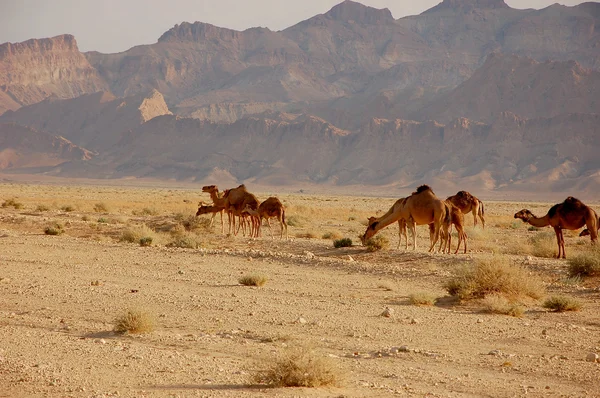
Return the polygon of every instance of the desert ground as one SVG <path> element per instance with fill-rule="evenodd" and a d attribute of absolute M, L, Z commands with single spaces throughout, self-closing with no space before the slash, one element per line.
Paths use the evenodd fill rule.
<path fill-rule="evenodd" d="M 368 216 L 384 214 L 397 198 L 346 196 L 302 193 L 254 192 L 261 201 L 274 194 L 285 204 L 290 239 L 272 239 L 267 226 L 259 239 L 222 234 L 218 216 L 213 226 L 208 226 L 209 216 L 194 217 L 199 200 L 210 201 L 201 189 L 4 182 L 0 184 L 0 371 L 0 397 L 405 397 L 600 397 L 600 363 L 587 360 L 591 354 L 600 354 L 600 279 L 569 277 L 567 261 L 550 258 L 557 248 L 551 228 L 536 230 L 512 217 L 515 212 L 525 207 L 542 217 L 553 203 L 485 200 L 486 228 L 473 226 L 473 217 L 467 214 L 468 254 L 427 253 L 428 232 L 420 225 L 417 251 L 398 249 L 397 223 L 379 233 L 388 239 L 389 247 L 372 253 L 358 241 Z M 515 316 L 485 312 L 479 300 L 460 301 L 450 297 L 444 286 L 458 268 L 489 258 L 504 258 L 543 281 L 545 296 L 524 302 L 524 314 Z M 296 348 L 327 362 L 336 382 L 322 387 L 271 387 L 254 377 Z M 142 310 L 154 323 L 154 329 L 141 334 L 115 332 L 115 320 L 128 309 Z M 555 312 L 543 307 L 544 298 L 559 294 L 571 297 L 583 305 L 579 311 Z M 593 250 L 589 237 L 578 237 L 579 231 L 565 231 L 567 258 Z M 262 287 L 241 285 L 241 276 L 260 275 L 268 280 Z M 344 237 L 352 238 L 352 247 L 335 248 L 332 241 Z M 435 297 L 434 305 L 415 305 L 413 298 L 421 296 Z M 140 246 L 139 236 L 152 238 L 149 246 Z M 600 203 L 586 203 L 599 211 Z M 58 228 L 58 236 L 45 233 Z M 272 222 L 276 237 L 279 226 Z"/>

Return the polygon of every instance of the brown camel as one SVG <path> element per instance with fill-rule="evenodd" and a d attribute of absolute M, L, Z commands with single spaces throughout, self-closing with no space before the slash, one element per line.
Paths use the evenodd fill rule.
<path fill-rule="evenodd" d="M 196 216 L 207 214 L 212 214 L 213 219 L 217 212 L 218 213 L 222 213 L 224 209 L 224 207 L 206 205 L 202 202 L 199 202 L 198 206 L 199 206 L 198 210 L 197 211 Z"/>
<path fill-rule="evenodd" d="M 533 226 L 538 227 L 553 226 L 556 235 L 558 247 L 558 253 L 557 258 L 566 258 L 562 229 L 577 230 L 585 225 L 590 233 L 592 243 L 596 243 L 598 236 L 598 217 L 595 211 L 574 197 L 569 197 L 563 202 L 552 206 L 546 215 L 540 218 L 536 217 L 527 208 L 515 213 L 514 218 L 519 218 Z"/>
<path fill-rule="evenodd" d="M 445 199 L 451 202 L 457 207 L 465 214 L 472 212 L 474 219 L 474 226 L 478 225 L 477 224 L 477 217 L 479 217 L 482 223 L 483 228 L 485 228 L 484 210 L 484 206 L 483 202 L 468 192 L 464 191 L 460 191 L 455 195 L 451 196 Z"/>
<path fill-rule="evenodd" d="M 259 219 L 257 236 L 260 236 L 260 231 L 263 217 L 266 220 L 270 230 L 272 238 L 274 238 L 272 228 L 270 222 L 270 218 L 277 217 L 281 227 L 281 233 L 280 238 L 283 238 L 284 229 L 285 229 L 286 241 L 288 238 L 287 225 L 285 221 L 285 208 L 279 199 L 275 197 L 270 197 L 262 202 L 259 206 L 257 210 L 253 210 L 248 204 L 243 211 Z"/>
<path fill-rule="evenodd" d="M 450 201 L 446 200 L 445 202 L 447 215 L 442 226 L 442 240 L 440 243 L 440 247 L 443 244 L 442 252 L 450 253 L 452 226 L 454 225 L 457 231 L 459 241 L 458 242 L 457 248 L 454 254 L 457 254 L 460 248 L 461 241 L 464 242 L 464 252 L 466 255 L 467 249 L 467 235 L 464 230 L 464 213 Z M 433 227 L 430 223 L 430 229 Z"/>
<path fill-rule="evenodd" d="M 446 207 L 443 201 L 437 198 L 429 186 L 422 185 L 406 199 L 403 205 L 399 206 L 397 211 L 388 212 L 386 216 L 373 220 L 368 226 L 362 238 L 363 244 L 380 230 L 400 219 L 404 219 L 412 233 L 414 250 L 416 250 L 416 225 L 423 225 L 434 224 L 430 236 L 431 245 L 429 251 L 433 251 L 440 235 L 440 229 L 446 216 Z"/>
<path fill-rule="evenodd" d="M 240 228 L 243 227 L 245 232 L 245 218 L 247 214 L 242 212 L 247 204 L 253 209 L 257 210 L 259 202 L 254 195 L 248 192 L 244 184 L 234 188 L 223 191 L 224 208 L 228 215 L 229 223 L 229 233 L 233 232 L 235 236 L 238 233 Z M 255 219 L 251 217 L 251 236 L 254 236 L 255 230 L 257 226 Z M 238 228 L 236 229 L 235 217 L 237 216 L 241 219 Z"/>
<path fill-rule="evenodd" d="M 224 233 L 223 211 L 225 210 L 225 200 L 222 193 L 220 193 L 216 185 L 206 186 L 202 187 L 202 192 L 209 193 L 214 206 L 223 208 L 220 211 L 214 212 L 213 211 L 209 226 L 212 226 L 216 215 L 218 213 L 220 214 L 221 222 L 221 232 Z M 203 206 L 200 203 L 199 206 Z M 207 214 L 206 212 L 201 214 Z"/>
<path fill-rule="evenodd" d="M 579 236 L 581 237 L 588 236 L 591 234 L 587 228 L 583 230 L 582 231 Z M 597 221 L 597 225 L 600 232 L 600 217 Z"/>
<path fill-rule="evenodd" d="M 370 225 L 377 221 L 380 221 L 390 216 L 392 213 L 399 212 L 402 205 L 403 205 L 407 198 L 399 198 L 393 205 L 384 215 L 378 218 L 374 217 L 370 217 L 368 220 L 368 225 Z M 408 250 L 408 237 L 407 232 L 406 221 L 402 218 L 398 219 L 399 233 L 399 239 L 397 248 L 399 249 L 402 241 L 402 237 L 404 236 L 406 243 L 405 250 Z M 379 231 L 375 231 L 375 233 L 369 237 L 371 237 Z"/>

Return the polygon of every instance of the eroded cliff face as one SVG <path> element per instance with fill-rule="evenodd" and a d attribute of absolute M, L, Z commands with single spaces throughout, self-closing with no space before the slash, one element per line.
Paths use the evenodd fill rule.
<path fill-rule="evenodd" d="M 99 76 L 95 68 L 91 66 L 83 54 L 79 52 L 75 38 L 71 35 L 62 35 L 51 38 L 43 39 L 33 39 L 20 43 L 5 43 L 0 45 L 0 85 L 5 96 L 13 100 L 13 105 L 3 105 L 7 109 L 15 109 L 14 104 L 25 105 L 36 103 L 50 96 L 56 96 L 60 98 L 72 98 L 84 94 L 103 90 L 108 92 L 108 86 Z"/>

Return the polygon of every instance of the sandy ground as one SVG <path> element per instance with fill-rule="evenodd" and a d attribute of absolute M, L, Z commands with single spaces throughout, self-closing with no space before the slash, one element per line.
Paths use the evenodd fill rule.
<path fill-rule="evenodd" d="M 540 303 L 530 305 L 522 318 L 482 313 L 475 304 L 452 304 L 442 286 L 461 262 L 470 262 L 535 233 L 512 220 L 512 213 L 526 206 L 542 214 L 547 204 L 487 202 L 488 224 L 484 232 L 467 218 L 470 248 L 468 255 L 426 254 L 425 228 L 421 226 L 418 250 L 398 251 L 395 225 L 381 232 L 390 239 L 391 249 L 373 254 L 360 245 L 336 250 L 323 233 L 334 230 L 355 240 L 364 231 L 363 218 L 386 211 L 394 199 L 324 196 L 284 195 L 289 220 L 297 217 L 288 241 L 267 237 L 256 239 L 221 236 L 219 225 L 204 236 L 203 249 L 168 248 L 163 245 L 148 247 L 118 241 L 121 231 L 132 223 L 171 219 L 179 211 L 192 213 L 202 194 L 191 190 L 81 186 L 48 186 L 3 184 L 3 199 L 16 198 L 24 207 L 0 209 L 0 397 L 392 397 L 501 397 L 540 396 L 589 397 L 600 396 L 600 363 L 586 362 L 586 355 L 600 352 L 600 283 L 595 279 L 566 284 L 566 261 L 510 253 L 516 263 L 541 276 L 550 292 L 574 295 L 585 305 L 580 312 L 554 313 L 542 308 Z M 251 376 L 291 347 L 309 347 L 332 362 L 343 379 L 338 386 L 322 388 L 271 388 L 251 382 Z M 157 324 L 155 331 L 142 335 L 118 335 L 113 332 L 115 318 L 127 308 L 139 308 L 154 314 Z M 411 306 L 408 295 L 425 291 L 442 299 L 434 306 Z M 254 273 L 268 276 L 268 282 L 261 288 L 239 285 L 239 277 Z M 64 223 L 66 232 L 59 236 L 44 235 L 44 225 L 57 221 Z M 567 255 L 574 253 L 582 240 L 573 233 L 567 235 Z M 134 217 L 133 212 L 152 202 L 158 214 Z M 104 214 L 95 213 L 92 206 L 101 200 L 110 209 Z M 74 204 L 74 211 L 60 210 L 67 204 Z M 392 316 L 380 316 L 389 307 Z M 35 210 L 45 204 L 49 210 Z"/>

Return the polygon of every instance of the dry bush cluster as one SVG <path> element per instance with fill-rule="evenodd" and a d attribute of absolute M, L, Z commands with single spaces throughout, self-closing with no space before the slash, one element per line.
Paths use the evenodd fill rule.
<path fill-rule="evenodd" d="M 155 325 L 155 321 L 153 316 L 149 312 L 139 309 L 128 309 L 114 320 L 114 330 L 116 333 L 123 334 L 127 333 L 132 334 L 141 334 L 153 332 Z"/>
<path fill-rule="evenodd" d="M 288 350 L 283 354 L 267 368 L 254 374 L 251 381 L 255 383 L 264 384 L 273 387 L 317 387 L 336 386 L 341 383 L 342 377 L 340 370 L 336 368 L 333 362 L 327 358 L 319 355 L 306 348 L 296 348 Z"/>
<path fill-rule="evenodd" d="M 239 284 L 246 286 L 254 286 L 261 287 L 265 285 L 268 280 L 266 276 L 258 274 L 249 274 L 251 275 L 247 275 L 243 276 L 238 280 Z"/>
<path fill-rule="evenodd" d="M 376 235 L 366 241 L 365 244 L 366 247 L 369 252 L 373 252 L 381 250 L 388 249 L 390 245 L 389 240 L 386 236 L 379 234 L 381 235 Z"/>
<path fill-rule="evenodd" d="M 578 300 L 572 297 L 559 295 L 561 296 L 553 296 L 549 298 L 544 302 L 543 307 L 558 312 L 575 311 L 579 311 L 582 307 L 582 303 Z"/>
<path fill-rule="evenodd" d="M 425 306 L 430 306 L 434 305 L 437 299 L 438 298 L 434 295 L 430 293 L 426 292 L 418 292 L 409 295 L 409 302 L 414 305 Z"/>
<path fill-rule="evenodd" d="M 587 277 L 595 277 L 600 276 L 600 247 L 595 247 L 590 250 L 576 254 L 568 259 L 569 271 L 570 276 Z"/>

